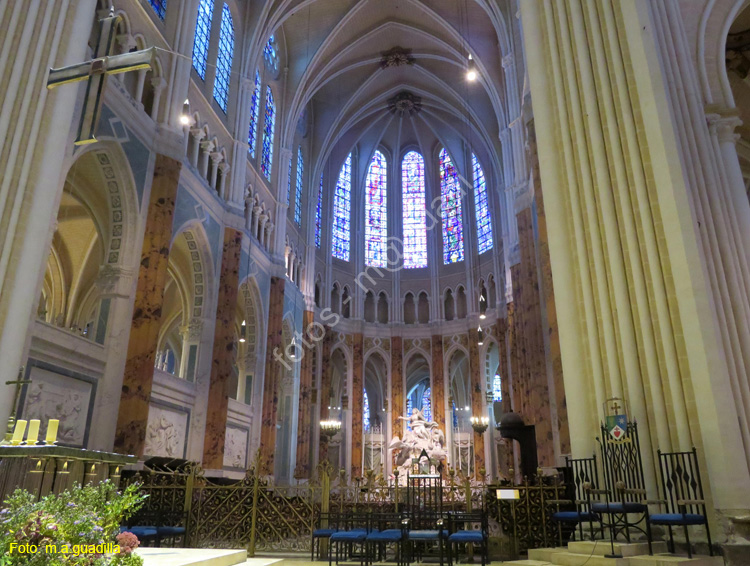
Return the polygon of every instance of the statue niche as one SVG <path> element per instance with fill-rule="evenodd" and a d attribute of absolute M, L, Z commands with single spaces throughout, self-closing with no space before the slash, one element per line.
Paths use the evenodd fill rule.
<path fill-rule="evenodd" d="M 401 416 L 397 418 L 408 422 L 410 429 L 406 429 L 402 439 L 395 435 L 389 444 L 389 450 L 395 452 L 396 456 L 395 466 L 399 471 L 399 481 L 405 483 L 413 460 L 419 458 L 424 450 L 434 467 L 447 457 L 445 446 L 445 435 L 438 427 L 438 423 L 433 421 L 427 421 L 419 409 L 413 408 L 411 416 Z M 432 474 L 436 471 L 432 469 Z"/>

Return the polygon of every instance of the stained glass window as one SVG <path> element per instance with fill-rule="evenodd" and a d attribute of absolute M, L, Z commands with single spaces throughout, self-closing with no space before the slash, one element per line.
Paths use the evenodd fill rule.
<path fill-rule="evenodd" d="M 255 150 L 257 137 L 257 128 L 259 116 L 261 92 L 261 83 L 259 70 L 256 69 L 254 90 L 251 98 L 250 117 L 250 122 L 248 134 L 248 143 L 250 156 L 254 159 L 256 154 Z"/>
<path fill-rule="evenodd" d="M 496 402 L 502 401 L 502 387 L 501 376 L 498 374 L 496 374 L 493 379 L 493 401 Z"/>
<path fill-rule="evenodd" d="M 150 4 L 157 15 L 160 19 L 160 20 L 164 21 L 166 14 L 167 4 L 167 0 L 150 0 Z"/>
<path fill-rule="evenodd" d="M 443 254 L 444 264 L 455 263 L 464 260 L 463 230 L 462 221 L 461 190 L 460 183 L 457 171 L 446 149 L 444 147 L 439 154 L 440 169 L 441 202 L 443 245 Z"/>
<path fill-rule="evenodd" d="M 323 181 L 323 176 L 321 173 L 318 195 L 316 207 L 315 224 L 315 244 L 317 248 L 321 247 L 322 216 L 322 203 Z"/>
<path fill-rule="evenodd" d="M 452 420 L 453 426 L 454 428 L 458 428 L 458 420 L 457 409 L 454 401 L 453 400 L 452 405 Z"/>
<path fill-rule="evenodd" d="M 213 93 L 214 98 L 218 103 L 222 110 L 226 113 L 227 109 L 228 97 L 233 57 L 234 41 L 234 30 L 231 12 L 227 4 L 223 3 L 222 16 L 220 31 L 219 46 L 216 67 L 216 74 Z"/>
<path fill-rule="evenodd" d="M 334 193 L 333 214 L 332 247 L 332 253 L 333 257 L 349 262 L 350 226 L 351 200 L 351 173 L 352 157 L 350 153 L 347 157 L 341 169 Z"/>
<path fill-rule="evenodd" d="M 263 54 L 266 65 L 269 70 L 274 71 L 278 70 L 278 51 L 274 35 L 271 35 L 268 40 L 264 48 Z"/>
<path fill-rule="evenodd" d="M 292 199 L 291 198 L 292 175 L 292 159 L 290 158 L 289 160 L 287 180 L 288 181 L 287 186 L 286 203 L 288 207 Z"/>
<path fill-rule="evenodd" d="M 427 267 L 426 218 L 424 160 L 421 154 L 411 151 L 406 154 L 402 161 L 403 240 L 404 269 Z"/>
<path fill-rule="evenodd" d="M 363 395 L 363 426 L 364 432 L 369 432 L 370 428 L 370 411 L 368 395 L 366 390 L 364 390 Z"/>
<path fill-rule="evenodd" d="M 205 80 L 209 46 L 211 24 L 213 13 L 213 0 L 200 0 L 198 11 L 193 51 L 192 56 L 193 62 L 193 66 L 201 78 Z"/>
<path fill-rule="evenodd" d="M 491 219 L 488 203 L 485 174 L 475 154 L 472 153 L 473 177 L 476 214 L 477 228 L 477 237 L 478 253 L 481 254 L 492 249 L 493 245 Z"/>
<path fill-rule="evenodd" d="M 365 221 L 365 261 L 367 266 L 386 267 L 387 243 L 387 160 L 381 152 L 376 151 L 369 166 L 366 184 Z"/>
<path fill-rule="evenodd" d="M 412 404 L 411 395 L 407 398 L 406 411 L 406 415 L 407 417 L 411 417 L 412 413 Z M 406 426 L 407 430 L 411 430 L 410 423 L 408 419 L 406 422 Z"/>
<path fill-rule="evenodd" d="M 263 134 L 261 162 L 261 170 L 266 179 L 270 181 L 271 177 L 273 154 L 273 141 L 275 126 L 275 120 L 276 110 L 271 87 L 267 85 L 265 111 L 265 117 Z"/>
<path fill-rule="evenodd" d="M 304 162 L 301 147 L 298 147 L 296 177 L 295 200 L 295 211 L 294 215 L 295 223 L 299 226 L 301 226 L 301 219 L 302 209 L 301 205 L 302 197 L 303 182 Z"/>
<path fill-rule="evenodd" d="M 421 407 L 422 413 L 426 421 L 432 421 L 431 414 L 431 388 L 427 387 L 424 391 L 422 397 L 421 403 Z"/>

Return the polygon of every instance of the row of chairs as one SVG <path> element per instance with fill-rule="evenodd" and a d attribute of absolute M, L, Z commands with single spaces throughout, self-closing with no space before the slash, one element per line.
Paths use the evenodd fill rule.
<path fill-rule="evenodd" d="M 556 506 L 551 518 L 558 523 L 558 533 L 562 544 L 562 524 L 572 524 L 578 528 L 579 534 L 583 539 L 583 525 L 587 523 L 593 538 L 596 524 L 603 540 L 607 528 L 612 544 L 621 533 L 630 542 L 630 530 L 635 529 L 645 535 L 648 541 L 650 554 L 653 554 L 653 543 L 652 525 L 668 527 L 671 553 L 675 552 L 673 528 L 683 526 L 689 559 L 693 557 L 688 530 L 690 526 L 701 525 L 705 526 L 710 556 L 714 556 L 706 507 L 695 448 L 691 451 L 663 453 L 658 451 L 663 499 L 647 500 L 647 491 L 643 487 L 642 475 L 613 473 L 611 465 L 605 473 L 606 489 L 599 489 L 596 457 L 579 459 L 567 459 L 567 465 L 575 494 L 574 499 L 551 500 L 546 503 Z M 649 505 L 663 506 L 665 512 L 653 514 L 649 513 Z M 645 528 L 638 526 L 645 522 Z"/>
<path fill-rule="evenodd" d="M 311 561 L 320 555 L 321 542 L 326 539 L 330 547 L 328 551 L 329 564 L 358 557 L 362 566 L 369 566 L 375 562 L 384 560 L 389 546 L 393 547 L 398 565 L 403 566 L 421 561 L 426 552 L 437 551 L 442 566 L 446 557 L 450 566 L 459 549 L 471 544 L 473 551 L 480 553 L 483 566 L 487 564 L 488 546 L 488 521 L 486 511 L 442 513 L 423 509 L 418 512 L 386 513 L 320 513 L 316 518 L 316 525 L 312 533 Z"/>
<path fill-rule="evenodd" d="M 185 547 L 187 514 L 183 512 L 155 511 L 151 512 L 146 510 L 138 512 L 120 527 L 120 532 L 132 532 L 144 547 L 152 545 L 159 547 L 165 545 Z"/>

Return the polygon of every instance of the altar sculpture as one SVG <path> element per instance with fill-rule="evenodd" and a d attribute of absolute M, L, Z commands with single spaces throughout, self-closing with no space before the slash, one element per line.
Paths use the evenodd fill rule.
<path fill-rule="evenodd" d="M 432 463 L 439 463 L 446 458 L 447 454 L 445 447 L 445 434 L 440 430 L 437 422 L 426 420 L 422 412 L 418 409 L 414 408 L 411 416 L 398 416 L 399 420 L 407 421 L 409 425 L 402 438 L 395 435 L 389 444 L 389 450 L 396 452 L 395 468 L 399 470 L 399 477 L 401 482 L 405 482 L 414 458 L 418 458 L 424 449 Z"/>

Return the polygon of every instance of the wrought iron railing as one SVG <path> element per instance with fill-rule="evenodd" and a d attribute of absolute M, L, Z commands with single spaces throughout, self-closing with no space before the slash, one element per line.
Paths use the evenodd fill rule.
<path fill-rule="evenodd" d="M 186 546 L 201 548 L 220 547 L 244 547 L 253 555 L 258 551 L 291 552 L 309 552 L 314 519 L 322 511 L 397 511 L 405 502 L 406 488 L 368 471 L 363 478 L 356 478 L 350 484 L 343 470 L 336 475 L 328 462 L 318 467 L 315 479 L 297 486 L 274 486 L 254 471 L 262 468 L 257 460 L 241 480 L 206 478 L 198 465 L 186 465 L 176 468 L 147 469 L 125 478 L 125 482 L 139 481 L 142 491 L 148 495 L 143 512 L 152 516 L 160 512 L 173 517 L 183 517 L 187 529 Z M 513 504 L 497 500 L 495 490 L 501 485 L 488 485 L 475 481 L 449 469 L 443 484 L 443 511 L 489 510 L 491 533 L 517 537 L 521 550 L 554 544 L 557 540 L 557 531 L 550 518 L 550 510 L 544 501 L 562 498 L 565 485 L 539 477 L 515 487 L 520 493 L 520 499 Z"/>

